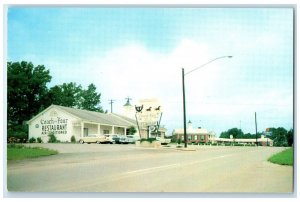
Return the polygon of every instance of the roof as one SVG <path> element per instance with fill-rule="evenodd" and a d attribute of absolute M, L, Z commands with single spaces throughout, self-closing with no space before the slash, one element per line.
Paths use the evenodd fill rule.
<path fill-rule="evenodd" d="M 66 112 L 82 120 L 83 121 L 93 122 L 102 124 L 107 125 L 122 126 L 127 127 L 134 126 L 136 125 L 135 120 L 122 116 L 114 114 L 108 114 L 97 112 L 79 109 L 78 109 L 67 107 L 56 105 L 52 105 L 36 116 L 31 119 L 31 120 L 27 122 L 29 123 L 35 119 L 41 114 L 51 108 L 55 108 Z"/>

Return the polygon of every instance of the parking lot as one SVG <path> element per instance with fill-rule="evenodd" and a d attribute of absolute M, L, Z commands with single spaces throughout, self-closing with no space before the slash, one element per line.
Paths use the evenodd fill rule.
<path fill-rule="evenodd" d="M 9 191 L 32 192 L 187 192 L 210 193 L 291 193 L 293 189 L 293 167 L 277 165 L 267 162 L 268 157 L 284 149 L 285 148 L 267 147 L 235 147 L 199 146 L 190 151 L 178 150 L 174 147 L 158 148 L 144 148 L 133 145 L 87 144 L 36 144 L 45 147 L 60 151 L 58 155 L 20 161 L 8 162 L 7 169 L 7 186 Z"/>

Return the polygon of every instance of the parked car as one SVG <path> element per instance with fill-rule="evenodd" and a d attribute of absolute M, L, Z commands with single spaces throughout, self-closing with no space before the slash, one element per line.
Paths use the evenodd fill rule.
<path fill-rule="evenodd" d="M 121 144 L 128 144 L 129 142 L 129 138 L 128 140 L 127 136 L 123 135 L 121 137 L 120 135 L 119 142 Z"/>
<path fill-rule="evenodd" d="M 106 136 L 105 134 L 107 141 L 108 139 L 108 143 L 112 144 L 115 143 L 119 143 L 119 139 L 120 139 L 119 135 L 115 134 L 107 134 Z"/>
<path fill-rule="evenodd" d="M 85 137 L 82 137 L 79 139 L 79 143 L 83 144 L 84 143 L 96 143 L 98 144 L 107 142 L 107 140 L 105 136 L 103 135 L 95 134 L 91 134 Z"/>
<path fill-rule="evenodd" d="M 135 144 L 133 143 L 135 143 L 137 139 L 136 140 L 135 136 L 131 135 L 127 135 L 128 144 L 129 143 Z"/>

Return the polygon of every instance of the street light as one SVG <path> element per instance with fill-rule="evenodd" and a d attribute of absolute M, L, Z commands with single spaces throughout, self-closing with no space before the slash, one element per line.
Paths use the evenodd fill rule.
<path fill-rule="evenodd" d="M 185 148 L 187 148 L 187 139 L 186 122 L 186 112 L 185 95 L 185 76 L 190 73 L 203 67 L 216 60 L 224 58 L 231 58 L 234 56 L 220 56 L 222 57 L 218 57 L 211 60 L 194 69 L 193 69 L 190 71 L 186 73 L 184 72 L 184 68 L 182 68 L 182 82 L 183 98 L 183 111 L 184 127 L 184 136 Z"/>

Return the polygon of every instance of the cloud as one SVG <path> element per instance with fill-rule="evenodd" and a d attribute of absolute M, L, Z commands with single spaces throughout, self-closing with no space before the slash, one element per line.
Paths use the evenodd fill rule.
<path fill-rule="evenodd" d="M 109 50 L 103 55 L 96 50 L 89 54 L 85 54 L 85 58 L 80 59 L 81 63 L 73 64 L 64 64 L 63 74 L 68 76 L 63 77 L 65 82 L 69 82 L 76 77 L 76 82 L 85 86 L 93 82 L 102 95 L 101 99 L 104 109 L 110 109 L 108 102 L 109 98 L 115 100 L 113 107 L 114 112 L 121 113 L 127 96 L 133 98 L 133 104 L 137 103 L 139 99 L 150 98 L 158 98 L 161 102 L 164 108 L 164 113 L 162 118 L 162 122 L 168 129 L 170 134 L 173 129 L 182 127 L 182 67 L 187 72 L 196 68 L 216 57 L 209 50 L 206 45 L 189 39 L 184 39 L 169 53 L 154 52 L 146 48 L 143 44 L 133 43 Z M 215 61 L 200 69 L 192 73 L 185 76 L 186 80 L 186 88 L 187 118 L 196 121 L 203 120 L 204 126 L 210 130 L 214 130 L 218 133 L 222 131 L 221 126 L 226 130 L 235 125 L 241 120 L 245 124 L 252 125 L 254 111 L 274 116 L 278 113 L 290 114 L 292 96 L 290 91 L 283 88 L 267 92 L 261 91 L 255 95 L 251 94 L 247 91 L 249 87 L 255 87 L 254 83 L 246 83 L 247 88 L 243 87 L 244 83 L 240 80 L 239 75 L 243 69 L 238 65 L 242 64 L 241 59 L 225 59 Z M 250 125 L 247 131 L 252 130 Z M 266 126 L 261 125 L 261 130 Z M 285 111 L 288 106 L 289 110 Z"/>

